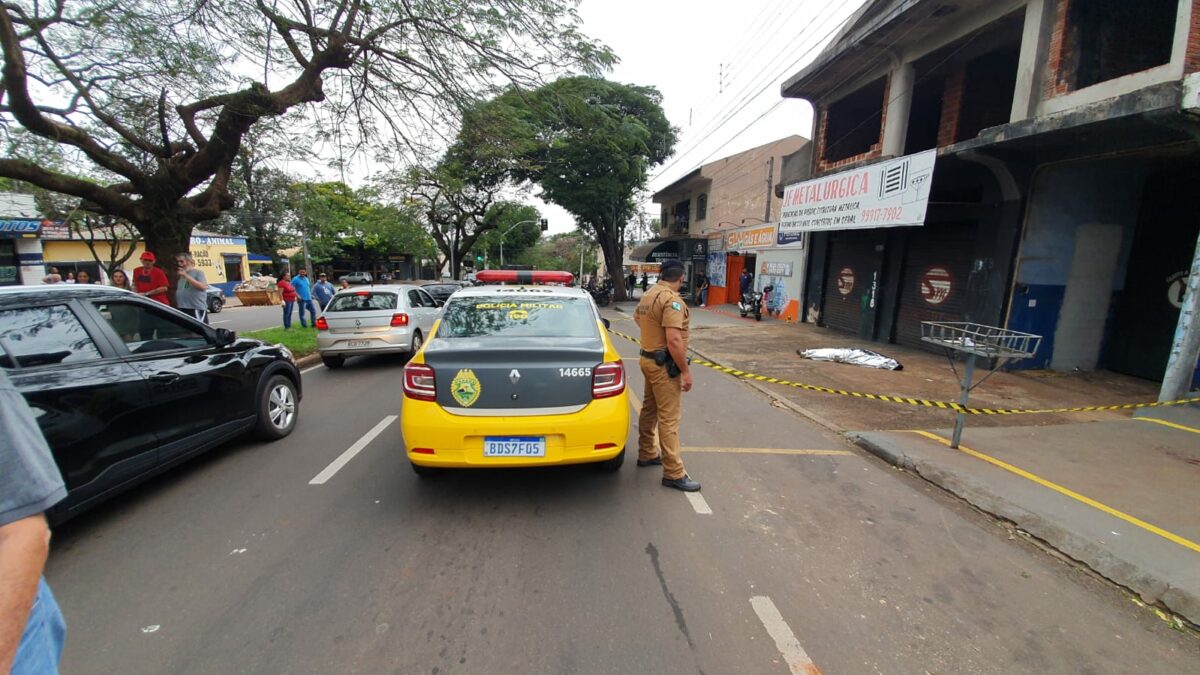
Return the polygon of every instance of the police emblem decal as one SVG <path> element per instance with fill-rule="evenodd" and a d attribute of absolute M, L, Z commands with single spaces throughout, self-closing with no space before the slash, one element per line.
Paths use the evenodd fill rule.
<path fill-rule="evenodd" d="M 679 311 L 683 310 L 682 309 L 682 305 L 678 302 L 673 302 L 675 301 L 671 302 L 671 306 L 674 310 Z"/>
<path fill-rule="evenodd" d="M 451 382 L 451 393 L 453 397 L 458 403 L 464 407 L 470 407 L 476 403 L 481 393 L 481 384 L 471 369 L 461 369 L 456 375 Z"/>

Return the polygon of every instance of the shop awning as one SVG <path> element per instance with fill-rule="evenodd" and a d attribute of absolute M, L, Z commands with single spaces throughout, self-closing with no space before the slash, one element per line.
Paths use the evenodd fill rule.
<path fill-rule="evenodd" d="M 248 253 L 247 258 L 248 263 L 253 264 L 265 264 L 273 262 L 270 256 L 260 254 Z"/>
<path fill-rule="evenodd" d="M 651 241 L 634 248 L 629 257 L 633 260 L 643 262 L 659 262 L 669 259 L 680 259 L 679 246 L 681 239 L 675 238 L 656 241 Z"/>

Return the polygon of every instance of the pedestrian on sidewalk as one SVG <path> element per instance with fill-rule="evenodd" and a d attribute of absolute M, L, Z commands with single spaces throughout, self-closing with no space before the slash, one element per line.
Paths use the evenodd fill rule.
<path fill-rule="evenodd" d="M 333 285 L 327 279 L 327 274 L 322 272 L 318 276 L 318 282 L 313 286 L 312 295 L 316 303 L 322 314 L 336 291 Z"/>
<path fill-rule="evenodd" d="M 652 290 L 643 294 L 634 315 L 640 329 L 640 366 L 645 382 L 642 408 L 639 420 L 639 448 L 637 465 L 641 467 L 661 465 L 663 469 L 662 485 L 689 492 L 700 491 L 701 485 L 686 473 L 681 457 L 679 434 L 682 393 L 691 390 L 693 383 L 687 356 L 689 312 L 679 292 L 683 282 L 684 265 L 676 259 L 662 263 L 659 280 Z M 659 448 L 654 447 L 655 427 L 658 431 Z"/>
<path fill-rule="evenodd" d="M 305 267 L 301 267 L 296 278 L 292 281 L 297 297 L 299 320 L 302 327 L 308 327 L 305 319 L 306 309 L 315 327 L 316 314 L 312 302 L 312 293 L 310 281 Z"/>
<path fill-rule="evenodd" d="M 644 296 L 647 291 L 648 287 L 648 278 L 647 273 L 643 272 L 640 283 L 642 292 Z"/>
<path fill-rule="evenodd" d="M 141 295 L 169 306 L 168 281 L 167 276 L 163 270 L 155 266 L 156 258 L 154 252 L 146 251 L 140 255 L 141 267 L 134 273 L 134 290 Z M 142 339 L 151 339 L 146 337 Z"/>
<path fill-rule="evenodd" d="M 0 592 L 0 672 L 27 675 L 57 673 L 65 636 L 65 621 L 43 574 L 49 550 L 50 532 L 44 512 L 68 495 L 61 475 L 32 411 L 24 398 L 0 368 L 0 427 L 6 431 L 0 435 L 0 578 L 4 582 Z"/>
<path fill-rule="evenodd" d="M 176 294 L 176 306 L 181 311 L 194 317 L 201 322 L 208 323 L 207 298 L 207 290 L 209 286 L 203 271 L 196 268 L 193 256 L 188 252 L 182 252 L 175 258 L 179 270 Z"/>
<path fill-rule="evenodd" d="M 277 282 L 277 286 L 280 290 L 281 298 L 283 302 L 283 327 L 290 330 L 291 324 L 293 307 L 297 299 L 297 294 L 295 289 L 291 282 L 291 276 L 289 272 L 284 271 Z"/>
<path fill-rule="evenodd" d="M 747 269 L 744 268 L 739 278 L 740 297 L 744 298 L 749 294 L 753 287 L 753 274 Z"/>
<path fill-rule="evenodd" d="M 702 275 L 700 281 L 698 291 L 699 291 L 700 307 L 706 307 L 710 284 L 707 275 Z"/>
<path fill-rule="evenodd" d="M 631 271 L 628 276 L 626 280 L 626 284 L 627 290 L 631 299 L 634 297 L 635 289 L 637 284 L 637 280 L 636 273 Z"/>

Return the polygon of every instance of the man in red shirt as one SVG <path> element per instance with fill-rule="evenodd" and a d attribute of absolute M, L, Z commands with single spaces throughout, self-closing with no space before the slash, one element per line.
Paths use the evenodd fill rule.
<path fill-rule="evenodd" d="M 164 271 L 154 265 L 156 258 L 155 254 L 149 251 L 141 253 L 140 259 L 142 266 L 133 274 L 134 289 L 137 293 L 162 303 L 169 305 L 168 280 Z"/>

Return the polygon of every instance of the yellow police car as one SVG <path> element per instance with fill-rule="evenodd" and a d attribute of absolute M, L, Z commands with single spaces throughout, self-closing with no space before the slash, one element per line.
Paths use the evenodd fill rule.
<path fill-rule="evenodd" d="M 616 471 L 623 463 L 629 423 L 629 407 L 624 366 L 605 329 L 606 325 L 588 292 L 568 286 L 574 278 L 569 272 L 479 271 L 477 281 L 488 285 L 462 289 L 451 296 L 429 338 L 404 369 L 401 424 L 408 457 L 420 476 L 441 468 L 521 467 L 597 463 L 603 470 Z"/>

